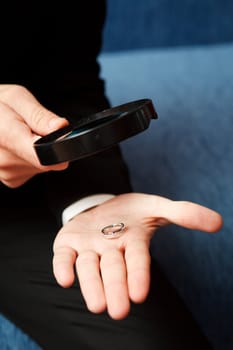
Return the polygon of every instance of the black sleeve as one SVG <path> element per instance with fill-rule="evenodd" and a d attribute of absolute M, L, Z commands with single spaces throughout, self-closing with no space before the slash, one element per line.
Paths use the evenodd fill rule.
<path fill-rule="evenodd" d="M 45 100 L 49 107 L 58 113 L 68 118 L 71 123 L 81 116 L 83 116 L 100 111 L 109 107 L 109 104 L 105 96 L 105 87 L 104 82 L 100 77 L 100 68 L 97 59 L 101 49 L 102 37 L 102 31 L 104 23 L 106 9 L 104 1 L 85 1 L 80 8 L 82 15 L 78 15 L 74 8 L 74 11 L 70 18 L 70 10 L 65 29 L 57 28 L 60 37 L 58 45 L 62 56 L 62 62 L 59 63 L 61 57 L 56 64 L 56 69 L 52 83 L 54 90 L 54 79 L 56 82 L 56 92 L 50 100 Z M 92 157 L 72 162 L 67 170 L 60 172 L 52 172 L 46 175 L 46 180 L 49 205 L 56 214 L 60 220 L 62 210 L 68 205 L 82 197 L 92 194 L 99 193 L 110 193 L 117 194 L 131 191 L 131 188 L 127 169 L 118 146 L 111 149 L 107 150 Z"/>
<path fill-rule="evenodd" d="M 67 118 L 72 123 L 78 118 L 108 108 L 109 104 L 105 96 L 105 89 L 104 82 L 100 77 L 100 67 L 98 63 L 98 55 L 101 50 L 102 40 L 102 31 L 104 24 L 106 12 L 106 4 L 104 0 L 87 0 L 74 2 L 70 1 L 51 3 L 27 3 L 15 1 L 5 4 L 1 13 L 0 31 L 5 32 L 6 26 L 8 30 L 8 36 L 4 35 L 1 47 L 4 54 L 0 56 L 0 83 L 19 84 L 28 88 L 43 105 L 59 115 Z M 21 197 L 29 205 L 42 205 L 44 199 L 59 219 L 63 209 L 72 202 L 86 195 L 97 193 L 111 193 L 115 194 L 131 191 L 127 169 L 118 146 L 94 156 L 71 163 L 68 169 L 59 172 L 55 171 L 38 175 L 19 189 L 12 190 L 2 189 L 5 194 L 6 201 L 10 206 L 17 203 L 21 203 Z"/>
<path fill-rule="evenodd" d="M 46 176 L 48 191 L 47 190 L 51 210 L 54 212 L 60 223 L 62 210 L 71 203 L 85 196 L 98 193 L 105 193 L 118 194 L 131 191 L 127 168 L 123 161 L 119 147 L 114 147 L 97 155 L 71 163 L 69 168 L 64 171 L 51 173 Z"/>

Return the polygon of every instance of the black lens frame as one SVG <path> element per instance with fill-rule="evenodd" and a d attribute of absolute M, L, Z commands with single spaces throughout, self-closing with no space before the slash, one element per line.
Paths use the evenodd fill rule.
<path fill-rule="evenodd" d="M 157 120 L 158 116 L 151 99 L 141 99 L 117 106 L 89 116 L 85 118 L 81 118 L 77 123 L 63 128 L 49 134 L 39 139 L 34 143 L 34 147 L 41 164 L 44 165 L 50 165 L 77 160 L 100 152 L 114 145 L 147 129 L 152 118 Z"/>

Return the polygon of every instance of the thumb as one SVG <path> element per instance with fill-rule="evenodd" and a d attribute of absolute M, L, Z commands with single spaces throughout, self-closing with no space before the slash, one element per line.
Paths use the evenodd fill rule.
<path fill-rule="evenodd" d="M 209 208 L 196 203 L 191 202 L 187 201 L 174 201 L 167 198 L 153 195 L 147 195 L 141 197 L 140 206 L 141 210 L 145 211 L 145 215 L 158 218 L 165 219 L 168 223 L 172 223 L 188 229 L 199 230 L 206 232 L 216 232 L 220 230 L 223 224 L 223 219 L 221 215 L 217 212 Z"/>
<path fill-rule="evenodd" d="M 47 135 L 49 133 L 66 126 L 69 124 L 68 120 L 64 118 L 58 116 L 54 113 L 50 111 L 38 103 L 39 104 L 35 104 L 29 113 L 24 115 L 24 118 L 26 122 L 33 132 L 41 136 Z"/>
<path fill-rule="evenodd" d="M 162 217 L 167 217 L 168 221 L 175 224 L 189 229 L 198 230 L 211 233 L 212 232 L 217 232 L 222 228 L 223 222 L 222 216 L 217 212 L 211 209 L 193 202 L 183 201 L 170 201 L 169 204 L 164 202 L 162 203 L 160 208 Z"/>
<path fill-rule="evenodd" d="M 4 85 L 4 91 L 1 91 L 1 101 L 8 105 L 11 108 L 19 115 L 20 115 L 25 122 L 33 132 L 41 136 L 47 135 L 47 134 L 65 126 L 69 124 L 68 120 L 60 117 L 46 108 L 36 99 L 32 93 L 23 86 L 15 85 Z"/>

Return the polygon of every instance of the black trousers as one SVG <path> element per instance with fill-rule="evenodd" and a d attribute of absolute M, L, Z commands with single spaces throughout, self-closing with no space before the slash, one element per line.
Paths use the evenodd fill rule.
<path fill-rule="evenodd" d="M 155 349 L 160 350 L 172 350 L 211 349 L 209 344 L 174 289 L 169 283 L 157 263 L 153 261 L 151 270 L 152 282 L 150 294 L 145 303 L 138 305 L 132 305 L 131 313 L 126 319 L 119 321 L 111 320 L 107 314 L 94 315 L 87 311 L 77 283 L 71 288 L 64 289 L 57 285 L 52 272 L 52 244 L 58 229 L 54 217 L 45 209 L 22 208 L 7 214 L 1 213 L 0 236 L 0 311 L 36 341 L 43 349 L 56 350 L 91 350 L 124 350 L 128 349 L 139 350 Z"/>

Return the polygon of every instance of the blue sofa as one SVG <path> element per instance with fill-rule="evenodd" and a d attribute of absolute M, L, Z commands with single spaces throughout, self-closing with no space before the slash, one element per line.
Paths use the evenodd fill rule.
<path fill-rule="evenodd" d="M 233 237 L 232 227 L 233 195 L 233 144 L 232 140 L 233 120 L 233 2 L 229 0 L 181 0 L 176 2 L 169 0 L 108 0 L 108 14 L 104 34 L 103 50 L 99 58 L 102 69 L 101 73 L 106 82 L 107 95 L 113 105 L 144 97 L 153 99 L 160 119 L 152 121 L 148 130 L 121 143 L 124 155 L 129 165 L 130 173 L 135 191 L 139 191 L 157 194 L 177 200 L 191 200 L 218 210 L 223 215 L 224 225 L 220 232 L 213 235 L 182 229 L 174 225 L 160 230 L 155 236 L 152 242 L 152 253 L 160 262 L 169 278 L 175 286 L 197 320 L 212 344 L 214 350 L 233 350 Z M 39 350 L 37 345 L 4 317 L 0 316 L 0 350 Z"/>

